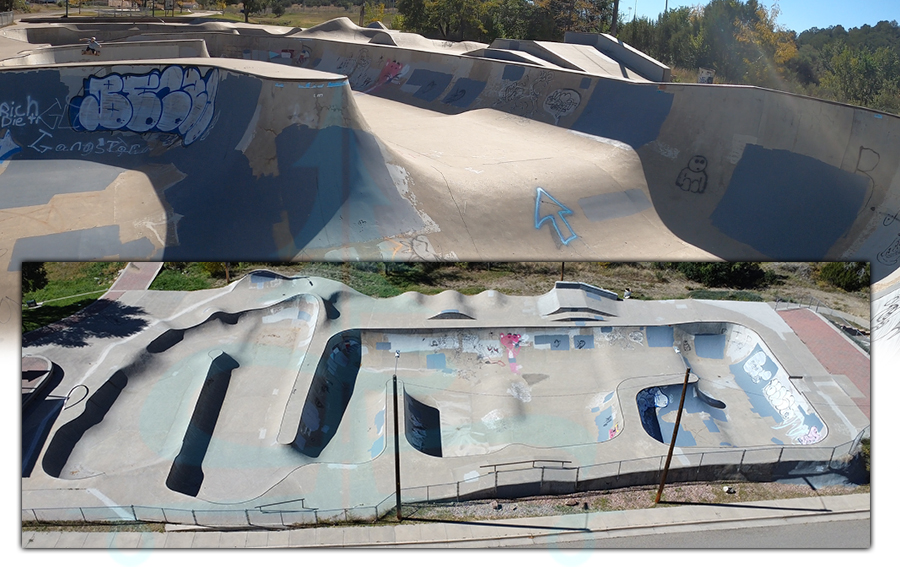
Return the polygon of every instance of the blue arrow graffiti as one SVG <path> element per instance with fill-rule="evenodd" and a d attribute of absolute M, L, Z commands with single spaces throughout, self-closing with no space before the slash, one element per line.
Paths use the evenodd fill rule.
<path fill-rule="evenodd" d="M 573 214 L 572 210 L 562 204 L 542 188 L 538 187 L 536 192 L 535 211 L 535 229 L 539 229 L 543 224 L 549 221 L 555 230 L 562 244 L 566 245 L 578 236 L 574 232 L 564 216 Z M 540 210 L 542 203 L 546 204 L 550 201 L 557 206 L 560 210 L 542 215 Z M 570 234 L 568 237 L 564 237 L 563 232 L 556 220 L 556 214 L 558 214 L 560 220 Z"/>

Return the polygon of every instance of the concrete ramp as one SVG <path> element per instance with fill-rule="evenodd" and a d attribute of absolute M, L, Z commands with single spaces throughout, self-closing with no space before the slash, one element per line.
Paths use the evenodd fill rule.
<path fill-rule="evenodd" d="M 24 259 L 307 259 L 542 260 L 871 259 L 876 280 L 895 268 L 900 259 L 896 220 L 900 211 L 900 117 L 761 88 L 636 81 L 578 60 L 594 52 L 649 79 L 666 80 L 663 67 L 618 40 L 594 35 L 568 37 L 567 44 L 499 42 L 506 54 L 522 54 L 516 62 L 471 56 L 488 45 L 440 42 L 379 28 L 361 28 L 344 18 L 305 30 L 224 23 L 31 23 L 4 28 L 0 34 L 26 51 L 47 43 L 60 54 L 89 34 L 128 53 L 154 44 L 159 59 L 95 64 L 71 63 L 8 67 L 0 73 L 0 177 L 4 265 L 14 271 Z M 204 43 L 210 58 L 168 58 L 186 39 Z"/>

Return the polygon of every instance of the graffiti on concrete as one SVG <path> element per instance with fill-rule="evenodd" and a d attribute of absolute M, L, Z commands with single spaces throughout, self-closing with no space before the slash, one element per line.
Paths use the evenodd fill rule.
<path fill-rule="evenodd" d="M 552 79 L 553 74 L 547 71 L 542 71 L 534 81 L 530 81 L 527 74 L 519 80 L 513 81 L 505 78 L 498 94 L 498 99 L 492 106 L 518 116 L 532 118 L 537 110 L 537 102 L 541 97 Z"/>
<path fill-rule="evenodd" d="M 871 331 L 872 335 L 879 334 L 879 340 L 887 340 L 900 334 L 900 317 L 894 324 L 893 322 L 900 310 L 900 296 L 896 296 L 887 304 L 874 316 Z M 881 330 L 892 325 L 893 327 L 885 331 L 884 337 L 880 336 Z"/>
<path fill-rule="evenodd" d="M 638 344 L 643 345 L 644 337 L 644 333 L 640 331 L 632 331 L 628 333 L 628 339 Z"/>
<path fill-rule="evenodd" d="M 395 60 L 389 60 L 384 65 L 374 85 L 364 90 L 363 93 L 370 93 L 389 83 L 397 83 L 409 70 L 409 66 L 401 63 Z"/>
<path fill-rule="evenodd" d="M 29 94 L 24 101 L 6 101 L 0 102 L 0 128 L 21 127 L 35 124 L 40 120 L 41 114 L 38 100 L 34 99 Z"/>
<path fill-rule="evenodd" d="M 789 389 L 778 380 L 771 380 L 763 389 L 764 394 L 769 402 L 782 418 L 782 424 L 773 426 L 773 429 L 785 429 L 789 427 L 788 436 L 792 438 L 799 444 L 810 444 L 818 442 L 823 436 L 815 426 L 810 426 L 805 423 L 805 417 L 801 412 L 793 395 Z"/>
<path fill-rule="evenodd" d="M 212 122 L 219 79 L 218 69 L 208 69 L 205 74 L 197 67 L 184 67 L 173 65 L 160 71 L 156 69 L 144 74 L 125 74 L 113 73 L 103 76 L 90 76 L 84 80 L 84 94 L 73 98 L 69 104 L 70 121 L 75 131 L 125 131 L 137 133 L 154 132 L 170 133 L 179 135 L 184 145 L 188 146 L 206 133 Z"/>
<path fill-rule="evenodd" d="M 900 259 L 900 233 L 898 237 L 885 249 L 877 255 L 877 260 L 881 263 L 887 265 L 893 265 L 897 263 L 898 259 Z"/>
<path fill-rule="evenodd" d="M 22 148 L 14 141 L 9 130 L 8 129 L 0 140 L 0 164 L 13 155 L 21 151 Z"/>
<path fill-rule="evenodd" d="M 682 169 L 676 180 L 676 184 L 680 189 L 694 193 L 704 193 L 707 185 L 707 174 L 705 170 L 708 162 L 706 157 L 699 155 L 695 155 L 690 160 L 687 166 Z"/>
<path fill-rule="evenodd" d="M 856 167 L 854 173 L 861 174 L 869 179 L 868 196 L 864 206 L 868 206 L 869 203 L 876 187 L 875 179 L 869 174 L 876 169 L 880 161 L 880 154 L 871 148 L 860 146 L 858 156 Z"/>
<path fill-rule="evenodd" d="M 567 245 L 577 237 L 565 217 L 573 214 L 572 210 L 567 207 L 558 201 L 542 188 L 538 187 L 536 191 L 535 209 L 534 218 L 536 230 L 540 229 L 545 223 L 549 222 L 552 226 L 561 243 Z M 555 220 L 558 215 L 560 223 Z"/>
<path fill-rule="evenodd" d="M 119 137 L 113 138 L 99 137 L 95 139 L 84 141 L 80 140 L 70 144 L 64 143 L 54 143 L 52 133 L 39 129 L 40 136 L 33 142 L 28 147 L 42 154 L 48 151 L 77 154 L 81 156 L 111 154 L 119 156 L 128 155 L 140 155 L 150 152 L 150 147 L 143 144 L 129 143 Z"/>
<path fill-rule="evenodd" d="M 544 110 L 554 117 L 554 124 L 558 125 L 560 118 L 570 115 L 577 109 L 581 102 L 581 96 L 577 91 L 570 89 L 557 89 L 548 95 L 543 103 Z"/>
<path fill-rule="evenodd" d="M 753 383 L 758 383 L 761 381 L 767 381 L 771 379 L 772 375 L 771 371 L 765 369 L 764 366 L 768 360 L 765 354 L 761 351 L 748 358 L 744 365 L 744 371 L 750 376 Z"/>
<path fill-rule="evenodd" d="M 513 373 L 519 373 L 521 366 L 516 361 L 521 348 L 520 344 L 521 338 L 521 334 L 511 333 L 501 333 L 500 338 L 500 343 L 507 349 L 507 358 L 510 369 Z"/>

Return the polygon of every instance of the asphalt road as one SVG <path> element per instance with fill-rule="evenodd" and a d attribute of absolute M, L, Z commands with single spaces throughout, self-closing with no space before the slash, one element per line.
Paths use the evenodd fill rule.
<path fill-rule="evenodd" d="M 702 548 L 805 549 L 864 549 L 871 546 L 871 522 L 867 513 L 849 516 L 832 517 L 798 518 L 768 522 L 764 525 L 743 525 L 736 527 L 691 526 L 687 528 L 654 528 L 651 534 L 646 529 L 634 534 L 592 534 L 591 538 L 577 541 L 549 541 L 545 539 L 533 545 L 518 547 L 569 550 L 584 550 L 614 548 L 646 549 L 667 548 L 698 549 Z"/>

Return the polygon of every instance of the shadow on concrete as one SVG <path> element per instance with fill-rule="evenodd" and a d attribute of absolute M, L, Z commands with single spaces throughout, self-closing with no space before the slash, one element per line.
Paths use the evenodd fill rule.
<path fill-rule="evenodd" d="M 101 386 L 88 399 L 81 415 L 65 424 L 59 428 L 50 443 L 42 461 L 42 467 L 48 475 L 59 478 L 74 448 L 89 429 L 102 421 L 128 383 L 128 376 L 121 370 L 120 369 Z"/>
<path fill-rule="evenodd" d="M 23 336 L 23 347 L 55 345 L 70 348 L 86 347 L 91 339 L 124 338 L 135 334 L 147 327 L 148 323 L 143 317 L 146 313 L 142 308 L 104 299 L 99 299 L 72 316 L 27 334 Z"/>
<path fill-rule="evenodd" d="M 166 486 L 171 490 L 191 496 L 197 496 L 204 478 L 202 464 L 208 449 L 230 382 L 232 371 L 241 365 L 226 353 L 222 353 L 212 361 L 183 439 L 181 450 L 175 458 L 166 481 Z"/>
<path fill-rule="evenodd" d="M 42 448 L 46 442 L 53 424 L 63 409 L 66 399 L 55 396 L 41 395 L 37 399 L 32 393 L 26 406 L 23 399 L 22 428 L 22 477 L 30 477 Z M 52 363 L 50 373 L 45 383 L 41 385 L 41 392 L 51 393 L 61 382 L 64 376 L 64 371 L 56 364 Z M 23 371 L 23 379 L 31 371 Z"/>
<path fill-rule="evenodd" d="M 330 338 L 317 367 L 302 411 L 297 435 L 293 442 L 293 446 L 302 453 L 313 458 L 317 458 L 335 435 L 351 398 L 360 368 L 362 350 L 360 330 L 349 330 L 336 334 Z"/>

